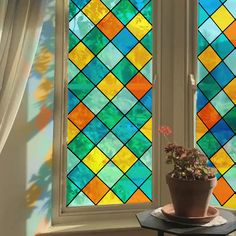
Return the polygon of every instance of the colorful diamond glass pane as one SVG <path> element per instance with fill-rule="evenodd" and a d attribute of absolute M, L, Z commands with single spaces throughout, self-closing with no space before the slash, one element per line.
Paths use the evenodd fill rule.
<path fill-rule="evenodd" d="M 147 203 L 152 201 L 152 113 L 152 46 L 153 42 L 152 29 L 152 0 L 146 0 L 69 0 L 69 28 L 68 105 L 67 146 L 68 150 L 67 159 L 67 175 L 66 202 L 68 207 L 99 205 Z"/>
<path fill-rule="evenodd" d="M 236 198 L 232 197 L 235 193 L 236 188 L 235 173 L 236 153 L 235 155 L 236 135 L 236 78 L 236 48 L 236 39 L 235 35 L 236 31 L 236 4 L 234 0 L 199 0 L 198 11 L 198 22 L 199 26 L 198 35 L 198 80 L 197 103 L 196 134 L 197 146 L 206 154 L 209 159 L 209 166 L 214 166 L 217 170 L 218 183 L 213 193 L 212 202 L 213 205 L 219 205 L 227 207 L 236 207 Z"/>

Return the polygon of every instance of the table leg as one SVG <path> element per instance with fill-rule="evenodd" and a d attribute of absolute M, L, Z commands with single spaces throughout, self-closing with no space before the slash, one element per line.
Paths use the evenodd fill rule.
<path fill-rule="evenodd" d="M 160 231 L 159 230 L 157 236 L 164 236 L 164 232 Z"/>

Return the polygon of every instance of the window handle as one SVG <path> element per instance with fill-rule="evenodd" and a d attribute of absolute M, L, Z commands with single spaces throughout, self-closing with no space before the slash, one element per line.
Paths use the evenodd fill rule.
<path fill-rule="evenodd" d="M 158 75 L 156 74 L 154 74 L 153 79 L 153 85 L 155 85 L 156 84 L 158 79 Z"/>
<path fill-rule="evenodd" d="M 193 91 L 196 91 L 197 89 L 197 85 L 196 80 L 194 74 L 189 74 L 189 79 L 190 85 Z"/>

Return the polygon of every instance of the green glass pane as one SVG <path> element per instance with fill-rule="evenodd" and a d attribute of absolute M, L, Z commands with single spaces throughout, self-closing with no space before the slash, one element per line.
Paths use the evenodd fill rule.
<path fill-rule="evenodd" d="M 208 46 L 209 45 L 207 41 L 202 35 L 200 32 L 198 35 L 198 54 L 202 53 Z"/>
<path fill-rule="evenodd" d="M 224 116 L 233 106 L 234 108 L 234 104 L 233 103 L 225 93 L 223 90 L 213 98 L 211 102 L 213 106 L 214 106 L 221 116 Z M 222 102 L 225 105 L 223 106 L 222 107 Z"/>
<path fill-rule="evenodd" d="M 146 179 L 150 176 L 151 172 L 141 161 L 137 161 L 128 171 L 126 174 L 137 186 L 139 186 L 144 183 Z M 137 174 L 138 173 L 140 174 Z"/>
<path fill-rule="evenodd" d="M 99 148 L 105 153 L 107 157 L 111 158 L 120 150 L 123 145 L 121 141 L 113 134 L 110 131 L 110 134 L 109 132 L 98 145 Z"/>
<path fill-rule="evenodd" d="M 114 75 L 124 84 L 127 84 L 131 78 L 133 78 L 137 73 L 138 71 L 125 57 L 113 70 Z"/>
<path fill-rule="evenodd" d="M 84 39 L 83 41 L 88 48 L 95 54 L 98 54 L 101 50 L 109 41 L 106 37 L 98 28 L 94 28 Z"/>
<path fill-rule="evenodd" d="M 121 0 L 119 4 L 112 10 L 113 14 L 124 24 L 127 24 L 138 12 L 137 10 L 129 1 L 125 0 Z"/>
<path fill-rule="evenodd" d="M 120 178 L 123 174 L 116 165 L 115 165 L 111 162 L 110 162 L 99 172 L 98 176 L 105 184 L 111 188 Z"/>
<path fill-rule="evenodd" d="M 152 43 L 152 39 L 153 35 L 152 37 L 152 31 L 150 31 L 141 41 L 141 42 L 145 48 L 149 50 L 150 53 L 152 53 L 152 45 L 153 47 Z"/>
<path fill-rule="evenodd" d="M 94 87 L 94 85 L 81 73 L 78 75 L 69 83 L 68 87 L 81 101 Z"/>
<path fill-rule="evenodd" d="M 67 150 L 68 154 L 67 152 L 67 159 L 68 157 L 67 162 L 67 173 L 68 173 L 81 161 L 69 150 Z"/>
<path fill-rule="evenodd" d="M 143 11 L 141 11 L 144 17 L 151 23 L 152 23 L 152 1 L 151 1 L 141 10 Z"/>
<path fill-rule="evenodd" d="M 150 176 L 142 185 L 140 188 L 147 196 L 149 199 L 152 199 L 152 186 L 151 188 L 152 184 L 152 176 Z"/>
<path fill-rule="evenodd" d="M 146 151 L 140 159 L 151 171 L 152 169 L 152 148 L 149 148 L 148 151 Z"/>
<path fill-rule="evenodd" d="M 213 77 L 210 74 L 198 84 L 198 86 L 206 97 L 210 100 L 211 99 L 221 90 L 221 88 L 217 83 Z"/>
<path fill-rule="evenodd" d="M 151 117 L 151 113 L 140 103 L 138 103 L 128 112 L 127 116 L 132 123 L 135 124 L 137 128 L 141 128 L 149 119 Z"/>
<path fill-rule="evenodd" d="M 76 196 L 79 192 L 80 191 L 78 187 L 73 184 L 68 178 L 67 180 L 67 193 L 66 191 L 67 197 L 66 195 L 67 202 L 67 206 L 72 200 L 72 199 L 76 197 Z"/>
<path fill-rule="evenodd" d="M 87 155 L 94 146 L 93 144 L 84 134 L 80 133 L 68 146 L 69 149 L 81 160 Z"/>
<path fill-rule="evenodd" d="M 78 14 L 79 9 L 78 8 L 74 3 L 75 2 L 71 1 L 69 3 L 69 19 L 73 18 L 74 17 L 77 12 Z"/>
<path fill-rule="evenodd" d="M 69 48 L 70 52 L 79 42 L 79 38 L 78 40 L 77 36 L 75 36 L 70 30 L 69 33 Z"/>
<path fill-rule="evenodd" d="M 236 107 L 234 107 L 229 113 L 225 115 L 224 119 L 233 131 L 236 133 Z"/>
<path fill-rule="evenodd" d="M 200 147 L 205 154 L 209 157 L 210 157 L 220 149 L 220 144 L 218 142 L 210 132 L 209 132 L 201 138 L 198 142 L 199 147 Z"/>
<path fill-rule="evenodd" d="M 90 206 L 94 205 L 92 201 L 82 192 L 80 192 L 70 204 L 70 207 L 85 206 Z"/>
<path fill-rule="evenodd" d="M 125 176 L 123 176 L 114 186 L 112 189 L 116 194 L 122 201 L 124 203 L 130 198 L 132 194 L 136 191 L 137 187 L 134 183 Z"/>
<path fill-rule="evenodd" d="M 118 3 L 119 3 L 120 0 L 102 0 L 103 4 L 104 2 L 106 6 L 110 9 L 111 9 Z"/>
<path fill-rule="evenodd" d="M 146 150 L 151 146 L 151 142 L 140 132 L 139 132 L 127 143 L 127 147 L 138 157 L 141 157 Z"/>
<path fill-rule="evenodd" d="M 111 103 L 109 103 L 98 115 L 99 119 L 110 129 L 116 125 L 119 120 L 123 117 L 122 113 Z"/>

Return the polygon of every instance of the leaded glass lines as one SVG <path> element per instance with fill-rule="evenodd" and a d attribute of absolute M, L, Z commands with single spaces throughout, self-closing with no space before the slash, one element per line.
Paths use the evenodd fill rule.
<path fill-rule="evenodd" d="M 79 206 L 136 203 L 143 203 L 152 201 L 152 91 L 151 80 L 152 72 L 152 1 L 148 0 L 115 0 L 111 1 L 103 0 L 70 0 L 69 29 L 69 43 L 68 126 L 67 185 L 67 206 Z"/>
<path fill-rule="evenodd" d="M 236 84 L 235 80 L 236 74 L 236 42 L 236 13 L 235 9 L 236 5 L 234 0 L 199 0 L 198 11 L 198 79 L 197 104 L 197 125 L 196 136 L 197 144 L 201 149 L 209 158 L 209 165 L 216 167 L 218 171 L 217 175 L 218 183 L 214 191 L 213 202 L 215 204 L 230 207 L 236 207 L 236 160 L 235 156 L 236 146 L 236 102 L 235 98 L 236 88 Z"/>

